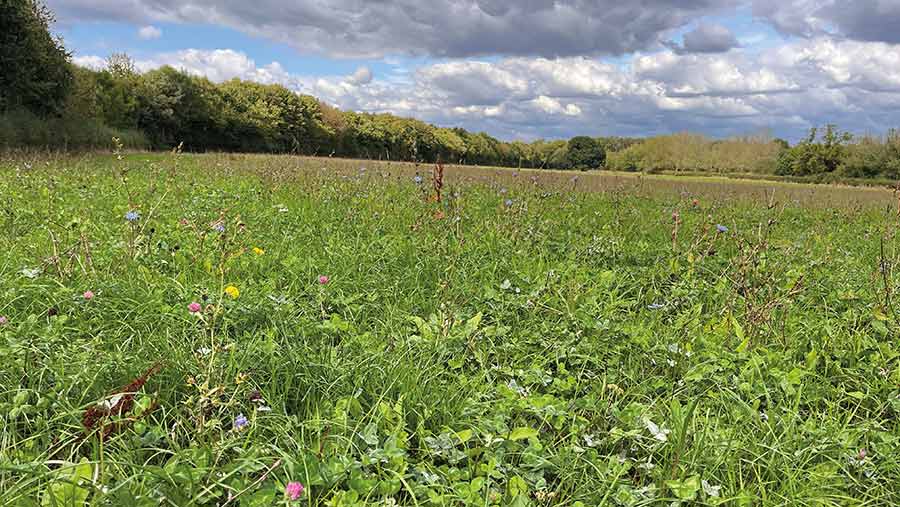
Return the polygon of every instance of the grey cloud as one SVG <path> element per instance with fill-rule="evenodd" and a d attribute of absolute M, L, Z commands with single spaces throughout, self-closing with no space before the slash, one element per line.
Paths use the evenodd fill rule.
<path fill-rule="evenodd" d="M 657 46 L 669 30 L 681 27 L 701 17 L 738 4 L 741 0 L 645 0 L 632 2 L 619 0 L 379 0 L 255 0 L 124 0 L 117 2 L 102 0 L 48 0 L 63 23 L 100 20 L 113 20 L 144 24 L 152 22 L 191 22 L 219 24 L 288 44 L 302 51 L 350 57 L 379 57 L 392 54 L 462 57 L 485 55 L 531 56 L 620 55 Z"/>
<path fill-rule="evenodd" d="M 671 41 L 665 44 L 675 51 L 682 54 L 699 53 L 723 53 L 741 46 L 733 33 L 727 28 L 717 24 L 701 23 L 698 27 L 684 35 L 682 45 Z"/>
<path fill-rule="evenodd" d="M 753 11 L 755 16 L 769 21 L 777 29 L 784 34 L 805 37 L 813 37 L 823 35 L 832 35 L 860 41 L 874 41 L 894 43 L 900 43 L 900 33 L 897 29 L 900 24 L 900 1 L 896 0 L 753 0 Z"/>
<path fill-rule="evenodd" d="M 824 8 L 821 15 L 835 24 L 841 33 L 852 39 L 866 41 L 878 41 L 894 43 L 900 43 L 900 0 L 856 0 L 850 1 L 844 0 Z"/>

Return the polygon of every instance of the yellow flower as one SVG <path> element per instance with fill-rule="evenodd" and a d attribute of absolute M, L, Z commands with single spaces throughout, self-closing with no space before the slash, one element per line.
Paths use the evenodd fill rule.
<path fill-rule="evenodd" d="M 237 299 L 239 297 L 240 293 L 239 289 L 237 287 L 233 286 L 230 285 L 224 289 L 225 293 L 233 299 Z"/>
<path fill-rule="evenodd" d="M 258 247 L 254 247 L 253 250 L 254 253 L 259 256 L 263 255 L 265 252 L 264 250 Z"/>

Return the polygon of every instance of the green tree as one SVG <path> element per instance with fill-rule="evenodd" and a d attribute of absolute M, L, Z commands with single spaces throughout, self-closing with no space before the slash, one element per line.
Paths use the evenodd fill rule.
<path fill-rule="evenodd" d="M 73 82 L 73 74 L 69 62 L 70 56 L 59 39 L 52 36 L 49 30 L 53 17 L 49 10 L 37 0 L 0 0 L 0 112 L 23 108 L 39 116 L 60 115 L 64 109 L 67 96 Z"/>
<path fill-rule="evenodd" d="M 606 159 L 606 152 L 602 145 L 596 140 L 585 136 L 573 137 L 568 143 L 567 158 L 567 164 L 570 168 L 582 170 L 595 169 L 601 167 L 604 163 Z"/>
<path fill-rule="evenodd" d="M 847 146 L 853 138 L 849 133 L 842 133 L 833 125 L 828 125 L 819 137 L 819 130 L 815 128 L 811 129 L 806 139 L 791 148 L 783 150 L 779 153 L 776 172 L 780 175 L 807 176 L 834 172 L 843 164 L 847 151 Z"/>

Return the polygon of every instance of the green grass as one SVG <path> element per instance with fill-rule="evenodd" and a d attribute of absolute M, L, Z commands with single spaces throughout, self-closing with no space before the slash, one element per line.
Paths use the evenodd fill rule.
<path fill-rule="evenodd" d="M 882 200 L 866 205 L 773 205 L 774 199 L 737 199 L 719 186 L 653 190 L 654 180 L 584 192 L 583 183 L 531 177 L 532 172 L 491 174 L 450 167 L 441 203 L 431 202 L 430 166 L 417 168 L 425 181 L 416 186 L 411 166 L 280 157 L 135 155 L 119 160 L 107 156 L 0 162 L 0 314 L 9 319 L 0 331 L 0 505 L 330 505 L 486 506 L 701 505 L 891 505 L 900 502 L 900 396 L 893 268 L 898 260 L 897 216 Z M 84 423 L 84 412 L 123 400 L 115 393 L 158 364 L 124 412 Z M 295 503 L 284 498 L 287 481 L 300 481 L 307 489 Z M 233 427 L 239 413 L 250 421 L 241 431 Z M 205 306 L 196 316 L 187 310 L 195 300 Z M 141 215 L 134 223 L 123 218 L 132 209 Z M 240 290 L 236 299 L 225 294 L 228 285 Z"/>

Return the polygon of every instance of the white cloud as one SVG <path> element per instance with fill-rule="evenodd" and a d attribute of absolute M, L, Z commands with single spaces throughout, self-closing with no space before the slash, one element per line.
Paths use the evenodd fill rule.
<path fill-rule="evenodd" d="M 348 77 L 347 81 L 354 85 L 363 85 L 368 84 L 372 81 L 373 77 L 371 70 L 367 67 L 360 67 L 350 76 Z"/>
<path fill-rule="evenodd" d="M 215 82 L 220 82 L 235 78 L 254 81 L 266 84 L 272 84 L 277 83 L 291 86 L 294 79 L 277 61 L 264 66 L 259 66 L 243 52 L 227 49 L 207 50 L 187 49 L 169 53 L 162 53 L 148 60 L 137 60 L 135 64 L 139 71 L 146 71 L 168 65 L 193 75 L 204 76 Z"/>
<path fill-rule="evenodd" d="M 545 113 L 553 115 L 562 114 L 570 116 L 578 116 L 583 112 L 576 104 L 568 104 L 564 106 L 562 104 L 558 99 L 552 98 L 544 95 L 540 95 L 532 101 L 536 108 L 544 112 Z"/>
<path fill-rule="evenodd" d="M 162 31 L 158 28 L 151 25 L 141 27 L 138 31 L 138 37 L 143 40 L 148 40 L 159 39 L 162 35 Z"/>
<path fill-rule="evenodd" d="M 84 67 L 95 70 L 101 70 L 105 68 L 107 64 L 106 60 L 98 56 L 76 56 L 72 58 L 72 59 L 75 64 Z"/>

